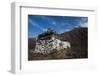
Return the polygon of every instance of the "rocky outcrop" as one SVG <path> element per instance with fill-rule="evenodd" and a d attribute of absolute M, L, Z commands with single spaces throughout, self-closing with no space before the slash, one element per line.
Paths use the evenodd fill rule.
<path fill-rule="evenodd" d="M 58 51 L 62 49 L 64 49 L 71 48 L 71 47 L 70 43 L 66 41 L 62 41 L 53 37 L 49 40 L 38 40 L 36 43 L 35 50 L 32 52 L 37 53 L 48 54 L 54 51 L 54 50 Z"/>

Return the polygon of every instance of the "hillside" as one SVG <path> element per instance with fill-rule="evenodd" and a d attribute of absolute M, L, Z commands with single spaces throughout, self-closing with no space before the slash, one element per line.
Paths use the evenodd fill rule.
<path fill-rule="evenodd" d="M 71 43 L 71 51 L 74 52 L 75 57 L 79 58 L 83 58 L 88 57 L 87 53 L 88 55 L 88 29 L 86 28 L 76 28 L 71 31 L 69 32 L 66 32 L 60 35 L 61 39 L 61 40 L 68 41 Z"/>
<path fill-rule="evenodd" d="M 34 38 L 29 38 L 28 41 L 28 47 L 29 51 L 30 49 L 34 49 L 36 44 L 36 39 Z"/>
<path fill-rule="evenodd" d="M 71 48 L 69 49 L 64 49 L 60 50 L 63 52 L 58 51 L 60 52 L 58 52 L 54 50 L 54 52 L 47 55 L 37 54 L 35 54 L 31 51 L 35 51 L 34 50 L 36 44 L 36 41 L 35 40 L 37 39 L 33 38 L 29 38 L 28 41 L 28 54 L 29 60 L 38 60 L 45 59 L 43 60 L 48 59 L 64 59 L 68 58 L 66 59 L 81 58 L 87 58 L 88 56 L 88 42 L 87 44 L 88 40 L 88 29 L 87 28 L 83 28 L 79 27 L 81 28 L 75 28 L 72 30 L 68 32 L 63 32 L 65 33 L 60 34 L 56 37 L 59 37 L 57 38 L 63 41 L 67 41 L 70 42 L 71 46 Z"/>

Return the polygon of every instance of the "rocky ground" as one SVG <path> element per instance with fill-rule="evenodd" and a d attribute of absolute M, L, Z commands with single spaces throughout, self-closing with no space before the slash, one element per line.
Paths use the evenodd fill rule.
<path fill-rule="evenodd" d="M 55 59 L 63 59 L 70 58 L 71 55 L 72 57 L 72 52 L 71 54 L 70 49 L 64 49 L 57 51 L 58 50 L 54 50 L 52 53 L 43 55 L 44 54 L 38 53 L 33 53 L 31 49 L 29 53 L 30 57 L 29 55 L 29 60 L 42 60 Z M 67 55 L 68 54 L 70 55 Z"/>

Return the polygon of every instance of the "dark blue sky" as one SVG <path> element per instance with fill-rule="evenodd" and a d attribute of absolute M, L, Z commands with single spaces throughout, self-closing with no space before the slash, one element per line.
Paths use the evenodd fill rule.
<path fill-rule="evenodd" d="M 51 28 L 56 31 L 56 32 L 61 33 L 72 30 L 73 28 L 81 26 L 79 27 L 88 27 L 88 17 L 81 17 L 67 16 L 51 16 L 37 15 L 28 15 L 28 37 L 34 37 L 39 36 L 37 35 L 45 31 L 49 28 Z"/>

